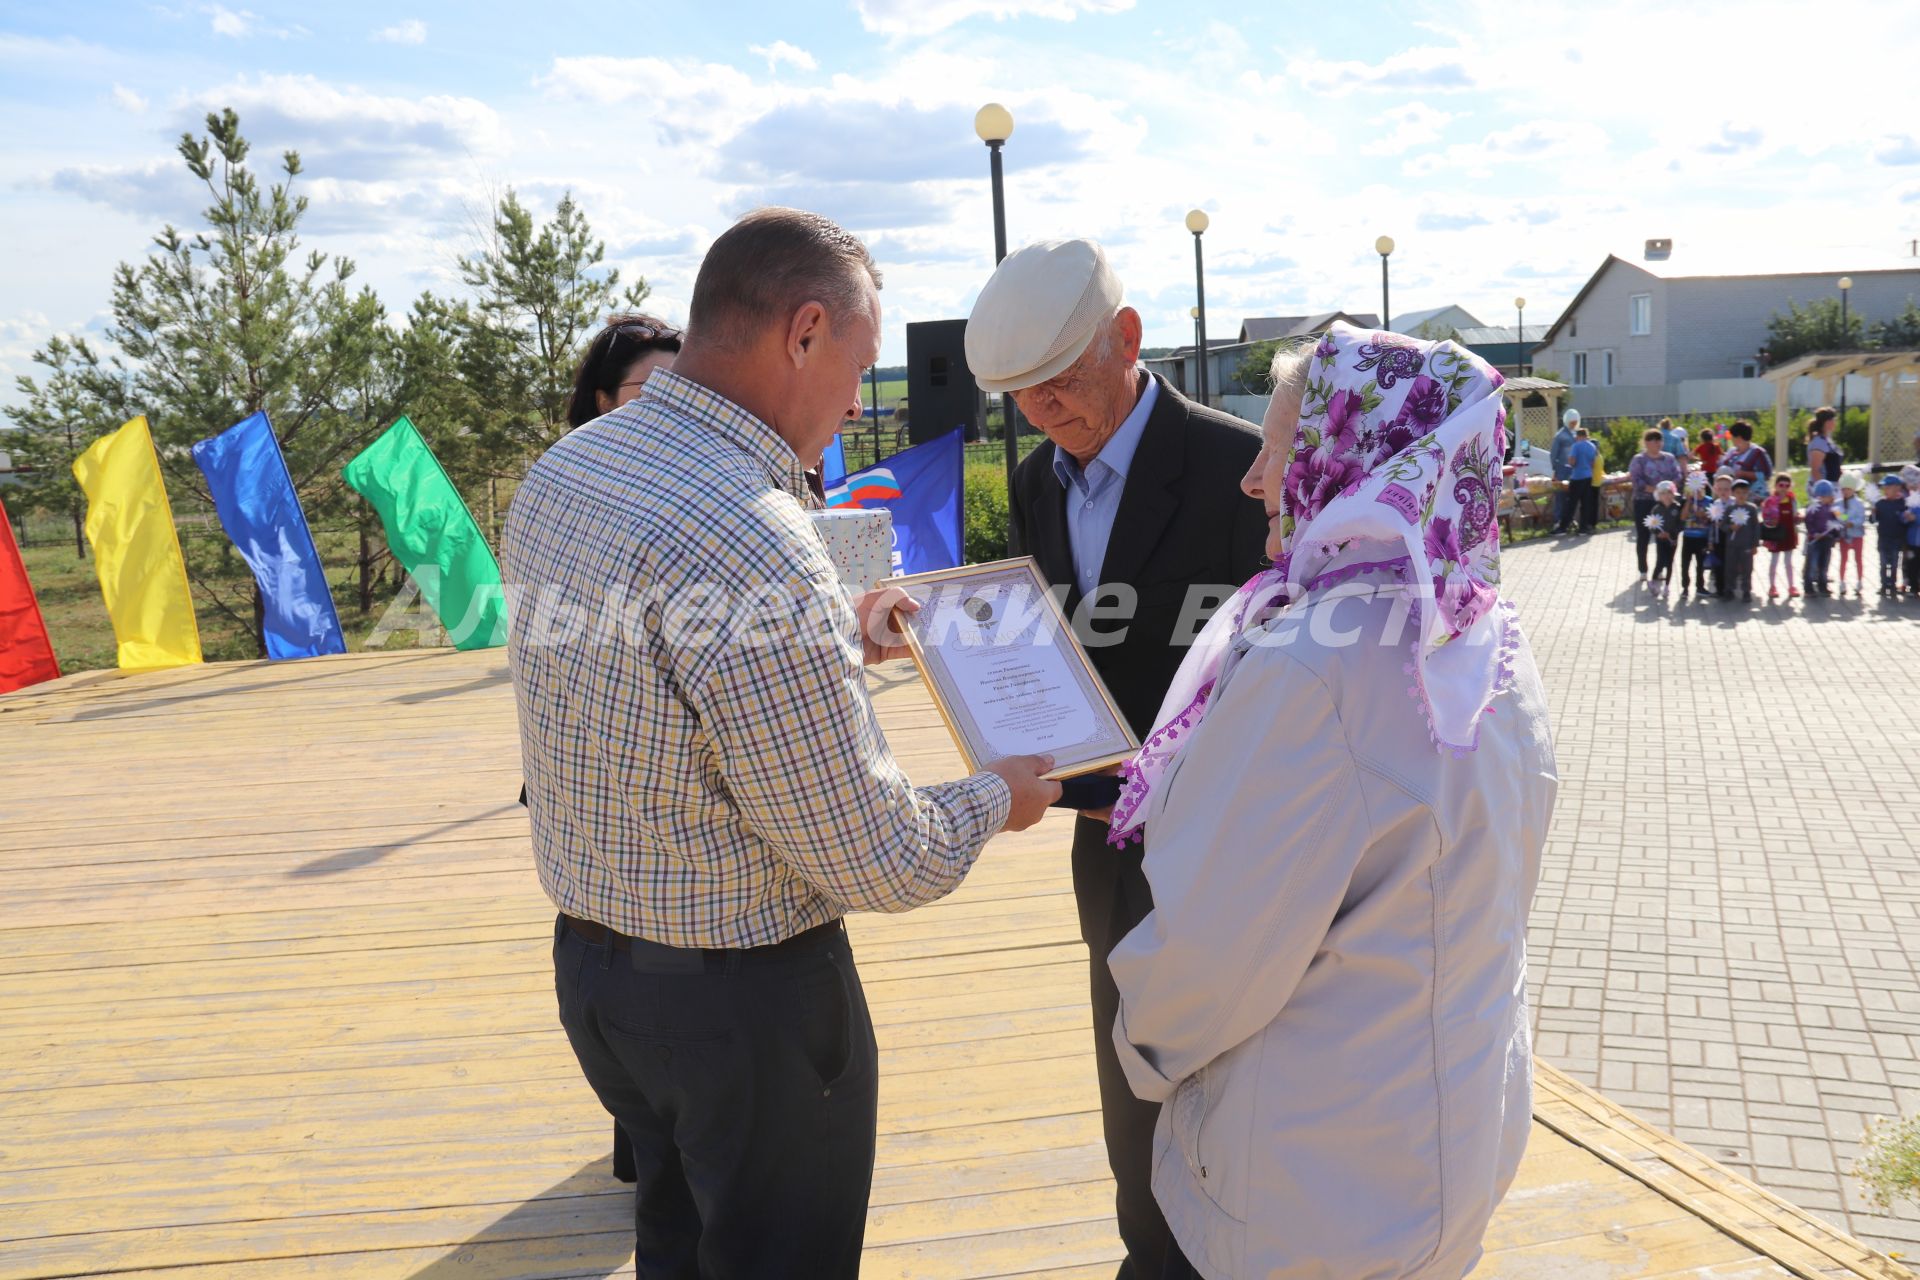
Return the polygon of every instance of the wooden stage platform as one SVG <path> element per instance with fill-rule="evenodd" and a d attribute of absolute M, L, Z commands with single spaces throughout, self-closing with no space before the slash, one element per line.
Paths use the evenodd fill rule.
<path fill-rule="evenodd" d="M 197 668 L 130 677 L 92 672 L 0 700 L 0 1280 L 88 1275 L 232 1280 L 609 1276 L 629 1273 L 631 1192 L 609 1177 L 610 1124 L 581 1081 L 556 1020 L 548 952 L 553 918 L 531 868 L 504 654 L 437 651 Z M 882 1045 L 881 1133 L 865 1272 L 868 1277 L 1111 1276 L 1117 1253 L 1096 1110 L 1085 987 L 1060 819 L 993 843 L 959 892 L 923 912 L 851 922 Z M 1903 1270 L 1542 1067 L 1534 1138 L 1520 1181 L 1492 1228 L 1482 1277 L 1905 1277 Z M 953 776 L 958 760 L 911 672 L 889 667 L 874 680 L 893 744 L 917 778 Z"/>

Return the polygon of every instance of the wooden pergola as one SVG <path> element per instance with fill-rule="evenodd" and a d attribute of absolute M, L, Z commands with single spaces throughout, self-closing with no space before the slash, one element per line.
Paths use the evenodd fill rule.
<path fill-rule="evenodd" d="M 1554 380 L 1529 376 L 1515 376 L 1507 379 L 1499 390 L 1506 401 L 1508 430 L 1515 440 L 1529 440 L 1542 447 L 1549 444 L 1559 421 L 1562 401 L 1570 391 L 1568 385 Z M 1540 406 L 1533 406 L 1534 412 L 1530 417 L 1525 411 L 1524 401 L 1536 393 L 1546 401 L 1544 424 L 1540 419 Z M 1535 440 L 1535 426 L 1545 426 L 1540 439 Z"/>
<path fill-rule="evenodd" d="M 1908 419 L 1909 429 L 1920 429 L 1920 387 L 1909 396 L 1901 395 L 1907 377 L 1920 378 L 1920 349 L 1808 353 L 1770 370 L 1762 376 L 1774 385 L 1776 437 L 1773 456 L 1777 467 L 1785 468 L 1788 457 L 1789 394 L 1794 380 L 1804 376 L 1821 380 L 1823 402 L 1832 403 L 1841 378 L 1861 375 L 1873 379 L 1870 404 L 1868 464 L 1876 468 L 1885 464 L 1888 421 L 1897 414 Z"/>

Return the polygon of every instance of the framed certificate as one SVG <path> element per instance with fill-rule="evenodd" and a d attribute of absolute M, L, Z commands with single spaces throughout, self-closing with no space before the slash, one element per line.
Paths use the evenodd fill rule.
<path fill-rule="evenodd" d="M 917 613 L 896 615 L 916 663 L 971 770 L 1009 755 L 1050 754 L 1057 765 L 1048 778 L 1061 779 L 1097 771 L 1130 758 L 1140 747 L 1030 556 L 885 580 L 881 587 L 900 587 L 921 606 Z"/>

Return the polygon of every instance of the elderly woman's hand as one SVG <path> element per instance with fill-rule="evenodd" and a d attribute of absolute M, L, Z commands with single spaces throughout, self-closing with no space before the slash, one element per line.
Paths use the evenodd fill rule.
<path fill-rule="evenodd" d="M 1079 816 L 1105 823 L 1111 823 L 1114 805 L 1108 805 L 1102 808 L 1078 811 Z M 1093 776 L 1118 776 L 1121 772 L 1121 766 L 1117 764 L 1099 771 Z"/>

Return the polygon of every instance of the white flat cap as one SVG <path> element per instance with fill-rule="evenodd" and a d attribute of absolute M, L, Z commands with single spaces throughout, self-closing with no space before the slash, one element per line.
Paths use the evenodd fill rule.
<path fill-rule="evenodd" d="M 979 294 L 965 330 L 965 348 L 969 368 L 981 388 L 994 393 L 1026 389 L 1056 376 L 1077 360 L 1121 302 L 1122 289 L 1100 246 L 1089 239 L 1036 242 L 1006 257 Z"/>

